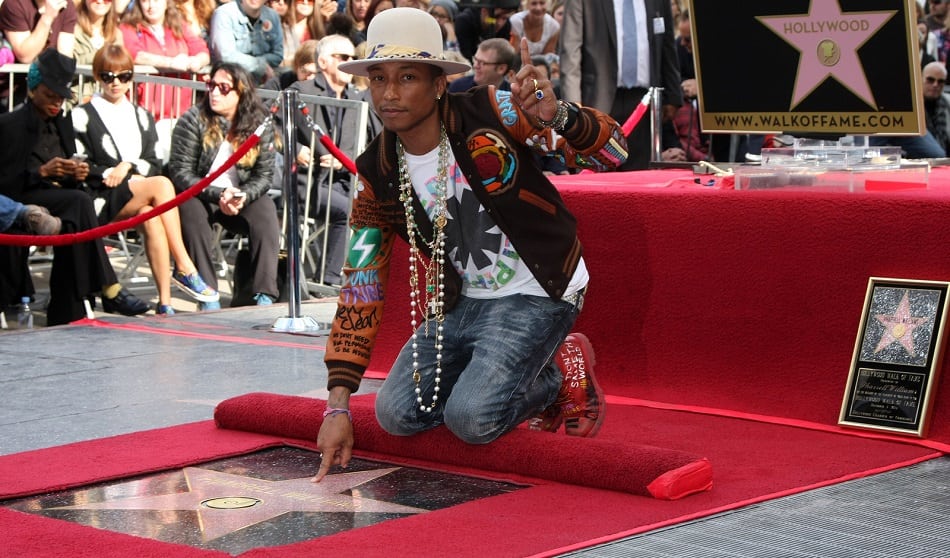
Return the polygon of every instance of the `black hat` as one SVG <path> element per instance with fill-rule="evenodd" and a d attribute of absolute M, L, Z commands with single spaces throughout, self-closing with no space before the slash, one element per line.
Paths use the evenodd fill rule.
<path fill-rule="evenodd" d="M 70 87 L 76 70 L 76 60 L 59 53 L 55 48 L 47 48 L 34 60 L 33 64 L 37 69 L 41 77 L 40 82 L 56 93 L 65 98 L 72 98 L 73 94 Z"/>

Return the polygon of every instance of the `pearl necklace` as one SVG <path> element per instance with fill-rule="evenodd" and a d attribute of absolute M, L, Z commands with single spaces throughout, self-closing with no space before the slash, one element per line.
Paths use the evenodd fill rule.
<path fill-rule="evenodd" d="M 409 245 L 410 322 L 412 327 L 413 373 L 414 390 L 421 412 L 430 412 L 436 407 L 439 397 L 442 366 L 444 303 L 445 228 L 447 221 L 447 175 L 449 144 L 443 126 L 440 133 L 435 199 L 436 204 L 432 242 L 427 243 L 431 256 L 427 265 L 418 246 L 417 237 L 426 243 L 415 221 L 412 194 L 413 188 L 403 145 L 398 139 L 396 144 L 400 179 L 400 200 L 404 205 Z M 425 321 L 424 335 L 428 338 L 429 316 L 434 317 L 436 325 L 435 339 L 436 363 L 432 401 L 428 406 L 423 403 L 418 357 L 418 319 L 420 315 Z M 425 295 L 420 294 L 419 275 L 420 264 L 425 276 Z"/>

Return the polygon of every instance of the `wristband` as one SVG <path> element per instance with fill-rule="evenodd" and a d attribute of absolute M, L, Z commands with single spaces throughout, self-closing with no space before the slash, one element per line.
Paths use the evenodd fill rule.
<path fill-rule="evenodd" d="M 333 415 L 340 414 L 346 414 L 348 418 L 352 421 L 352 417 L 351 413 L 349 409 L 337 408 L 333 408 L 328 406 L 323 413 L 323 417 L 326 418 Z"/>
<path fill-rule="evenodd" d="M 537 116 L 538 123 L 545 128 L 552 128 L 558 132 L 563 131 L 567 123 L 568 119 L 569 104 L 563 100 L 559 100 L 557 104 L 557 109 L 554 117 L 550 121 L 546 121 Z"/>

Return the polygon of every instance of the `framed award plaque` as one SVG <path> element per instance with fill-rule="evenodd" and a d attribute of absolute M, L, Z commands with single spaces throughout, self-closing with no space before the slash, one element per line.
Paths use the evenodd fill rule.
<path fill-rule="evenodd" d="M 881 430 L 921 437 L 925 437 L 942 358 L 947 309 L 948 282 L 881 278 L 870 278 L 839 420 L 840 425 Z"/>

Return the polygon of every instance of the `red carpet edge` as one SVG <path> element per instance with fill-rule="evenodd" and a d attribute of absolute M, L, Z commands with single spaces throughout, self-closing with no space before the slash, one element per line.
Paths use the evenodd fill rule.
<path fill-rule="evenodd" d="M 509 473 L 572 485 L 599 488 L 668 500 L 674 500 L 711 489 L 712 483 L 712 467 L 708 460 L 685 452 L 664 448 L 596 439 L 580 438 L 516 429 L 490 444 L 479 446 L 465 444 L 443 427 L 410 437 L 395 437 L 384 432 L 376 422 L 373 396 L 362 396 L 351 399 L 354 429 L 358 434 L 354 449 L 403 458 L 417 459 L 499 473 Z M 325 401 L 310 398 L 264 393 L 252 393 L 222 401 L 215 410 L 215 421 L 219 428 L 246 431 L 304 440 L 312 439 L 321 425 Z M 586 466 L 581 469 L 571 465 L 584 462 Z"/>
<path fill-rule="evenodd" d="M 797 419 L 736 411 L 726 409 L 668 403 L 627 397 L 606 395 L 606 401 L 612 405 L 623 405 L 724 417 L 792 427 L 870 439 L 907 444 L 935 450 L 944 454 L 950 454 L 950 444 L 934 440 L 913 438 L 881 432 L 875 432 L 841 427 L 836 425 L 830 425 Z"/>

